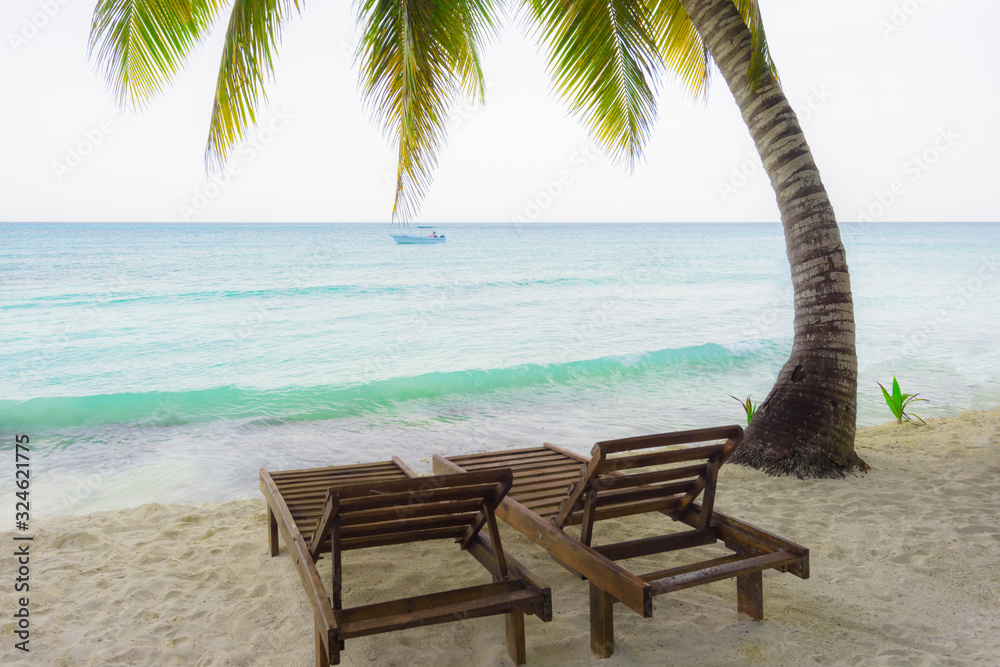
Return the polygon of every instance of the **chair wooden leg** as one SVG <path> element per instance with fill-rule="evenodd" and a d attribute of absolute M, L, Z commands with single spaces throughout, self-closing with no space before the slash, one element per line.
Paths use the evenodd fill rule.
<path fill-rule="evenodd" d="M 279 550 L 278 535 L 278 528 L 276 518 L 272 510 L 269 505 L 268 510 L 268 529 L 269 555 L 273 557 L 277 555 Z"/>
<path fill-rule="evenodd" d="M 331 603 L 334 610 L 338 611 L 342 609 L 343 574 L 342 569 L 341 552 L 340 517 L 338 516 L 331 521 L 330 528 L 332 573 L 331 586 Z"/>
<path fill-rule="evenodd" d="M 330 657 L 325 647 L 319 632 L 315 630 L 316 658 L 316 667 L 330 667 L 331 662 Z M 339 659 L 334 662 L 335 664 L 339 663 Z M 337 657 L 339 658 L 339 652 Z"/>
<path fill-rule="evenodd" d="M 526 650 L 524 624 L 524 614 L 523 610 L 518 608 L 505 615 L 506 639 L 509 653 L 511 658 L 515 665 L 522 665 L 526 663 Z"/>
<path fill-rule="evenodd" d="M 609 594 L 591 583 L 590 588 L 590 612 L 591 634 L 591 645 L 593 653 L 599 658 L 603 659 L 612 656 L 614 652 L 614 636 L 613 613 L 614 598 Z"/>
<path fill-rule="evenodd" d="M 753 573 L 737 576 L 738 612 L 747 616 L 756 621 L 763 621 L 763 597 L 762 572 L 758 571 Z"/>

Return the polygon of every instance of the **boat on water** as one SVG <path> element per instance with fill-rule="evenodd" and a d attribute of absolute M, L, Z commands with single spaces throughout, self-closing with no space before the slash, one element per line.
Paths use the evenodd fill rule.
<path fill-rule="evenodd" d="M 418 226 L 416 230 L 422 230 L 417 234 L 390 234 L 397 244 L 422 244 L 445 243 L 446 239 L 444 234 L 438 235 L 435 230 L 435 226 Z"/>

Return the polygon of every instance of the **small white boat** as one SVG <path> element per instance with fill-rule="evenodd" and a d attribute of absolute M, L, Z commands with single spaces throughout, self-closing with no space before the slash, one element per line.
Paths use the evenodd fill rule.
<path fill-rule="evenodd" d="M 414 235 L 408 234 L 389 234 L 398 244 L 424 244 L 445 243 L 446 239 L 444 234 L 438 235 L 435 230 L 435 226 L 418 226 L 417 229 L 422 231 L 418 234 Z"/>

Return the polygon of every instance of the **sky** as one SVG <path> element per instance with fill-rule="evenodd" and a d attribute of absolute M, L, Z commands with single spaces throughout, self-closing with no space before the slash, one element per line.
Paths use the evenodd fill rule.
<path fill-rule="evenodd" d="M 285 26 L 275 79 L 252 140 L 236 149 L 227 180 L 207 177 L 203 157 L 227 13 L 170 87 L 142 111 L 119 109 L 86 54 L 86 44 L 95 0 L 5 0 L 0 27 L 0 77 L 4 100 L 0 107 L 0 222 L 389 222 L 392 212 L 396 149 L 369 116 L 359 93 L 355 56 L 355 2 L 311 2 Z M 769 42 L 787 97 L 797 113 L 841 223 L 999 221 L 1000 205 L 988 180 L 998 174 L 1000 88 L 995 30 L 1000 21 L 1000 4 L 959 0 L 759 0 Z M 544 56 L 531 31 L 515 16 L 483 57 L 488 89 L 485 105 L 458 103 L 430 190 L 414 223 L 699 222 L 772 222 L 780 219 L 774 195 L 731 94 L 716 71 L 707 102 L 691 102 L 668 78 L 659 86 L 658 120 L 643 160 L 631 174 L 607 158 L 552 90 Z"/>

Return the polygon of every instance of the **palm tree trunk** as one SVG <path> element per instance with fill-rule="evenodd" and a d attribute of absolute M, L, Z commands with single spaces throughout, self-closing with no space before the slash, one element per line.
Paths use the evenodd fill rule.
<path fill-rule="evenodd" d="M 733 94 L 754 141 L 777 198 L 784 229 L 794 291 L 794 336 L 791 354 L 769 395 L 760 405 L 747 430 L 745 440 L 730 460 L 777 474 L 794 473 L 801 477 L 842 477 L 853 469 L 867 470 L 867 465 L 855 452 L 857 389 L 857 362 L 852 298 L 845 252 L 832 207 L 795 114 L 776 81 L 766 71 L 755 91 L 746 77 L 751 57 L 751 35 L 732 0 L 681 0 Z"/>

